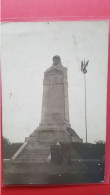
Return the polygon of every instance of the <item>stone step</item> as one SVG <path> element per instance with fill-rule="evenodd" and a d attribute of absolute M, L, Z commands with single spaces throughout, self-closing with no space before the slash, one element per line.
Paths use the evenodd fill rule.
<path fill-rule="evenodd" d="M 25 162 L 32 162 L 42 163 L 46 162 L 44 163 L 49 162 L 49 159 L 18 159 L 14 161 L 17 162 L 22 162 L 20 163 Z"/>
<path fill-rule="evenodd" d="M 32 154 L 32 155 L 27 154 L 19 155 L 18 158 L 26 158 L 24 157 L 28 158 L 32 158 L 36 157 L 37 158 L 43 156 L 41 157 L 45 157 L 49 155 L 51 153 L 45 153 L 47 154 L 42 154 L 36 155 Z"/>
<path fill-rule="evenodd" d="M 31 161 L 42 162 L 40 161 L 45 162 L 49 161 L 48 160 L 48 156 L 42 157 L 41 156 L 39 157 L 28 158 L 24 157 L 25 158 L 21 157 L 23 158 L 17 158 L 16 161 Z"/>
<path fill-rule="evenodd" d="M 27 153 L 31 155 L 32 154 L 45 154 L 50 152 L 50 150 L 46 151 L 47 150 L 43 151 L 42 150 L 38 151 L 34 151 L 36 152 L 30 151 L 24 151 L 19 155 L 26 154 Z"/>
<path fill-rule="evenodd" d="M 45 154 L 41 155 L 43 154 L 35 155 L 27 155 L 29 154 L 25 155 L 25 154 L 21 156 L 18 156 L 18 158 L 36 158 L 43 157 L 43 158 L 47 156 L 49 156 L 49 152 L 48 154 Z"/>
<path fill-rule="evenodd" d="M 36 155 L 39 154 L 46 154 L 50 152 L 50 150 L 40 150 L 36 151 L 38 150 L 34 151 L 25 150 L 19 155 L 26 154 L 31 154 L 29 155 L 36 154 Z"/>
<path fill-rule="evenodd" d="M 50 146 L 48 145 L 41 144 L 43 145 L 41 145 L 37 143 L 33 143 L 35 144 L 33 146 L 29 144 L 27 144 L 27 145 L 17 157 L 16 159 L 16 163 L 18 160 L 19 162 L 22 161 L 29 161 L 44 162 L 48 162 L 48 157 L 50 154 Z"/>
<path fill-rule="evenodd" d="M 44 162 L 48 161 L 48 157 L 50 154 L 50 149 L 48 150 L 44 149 L 46 150 L 42 149 L 44 150 L 40 149 L 38 149 L 37 151 L 37 149 L 33 151 L 29 151 L 28 149 L 24 149 L 22 153 L 18 156 L 16 160 L 25 161 L 31 161 Z"/>

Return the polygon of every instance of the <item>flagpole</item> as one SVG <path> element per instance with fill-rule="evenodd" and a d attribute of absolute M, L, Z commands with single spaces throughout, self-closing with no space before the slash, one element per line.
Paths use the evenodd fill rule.
<path fill-rule="evenodd" d="M 87 69 L 86 69 L 88 65 L 89 61 L 89 59 L 86 63 L 85 61 L 86 60 L 82 61 L 81 62 L 81 70 L 84 75 L 84 80 L 85 94 L 85 106 L 84 104 L 85 108 L 85 123 L 86 137 L 86 144 L 88 140 L 87 139 L 87 111 L 86 98 L 87 100 L 86 93 L 86 78 L 85 74 L 87 73 Z"/>
<path fill-rule="evenodd" d="M 86 77 L 84 73 L 84 80 L 85 92 L 85 122 L 86 134 L 86 144 L 87 142 L 87 112 L 86 99 Z"/>

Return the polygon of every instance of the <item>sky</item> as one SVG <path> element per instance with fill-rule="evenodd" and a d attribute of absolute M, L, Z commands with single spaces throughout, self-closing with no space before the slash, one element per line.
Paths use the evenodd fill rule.
<path fill-rule="evenodd" d="M 88 142 L 93 143 L 98 140 L 105 140 L 106 136 L 106 110 L 107 88 L 107 79 L 108 57 L 108 21 L 75 21 L 71 22 L 24 22 L 2 23 L 1 38 L 2 38 L 1 51 L 1 60 L 2 82 L 2 127 L 3 135 L 8 138 L 12 142 L 23 142 L 25 138 L 29 136 L 39 125 L 41 118 L 42 97 L 43 91 L 43 83 L 44 71 L 52 65 L 52 57 L 55 55 L 60 55 L 63 66 L 68 67 L 68 82 L 69 104 L 69 108 L 70 122 L 71 126 L 82 139 L 85 143 L 85 99 L 84 76 L 80 69 L 82 60 L 89 60 L 86 77 L 87 95 L 87 120 Z"/>

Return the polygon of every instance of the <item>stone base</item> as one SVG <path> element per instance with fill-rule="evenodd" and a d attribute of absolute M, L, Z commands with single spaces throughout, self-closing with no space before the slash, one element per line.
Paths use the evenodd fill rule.
<path fill-rule="evenodd" d="M 46 128 L 40 127 L 38 128 L 30 135 L 29 140 L 33 142 L 33 141 L 37 141 L 39 143 L 51 143 L 56 144 L 58 141 L 63 142 L 70 142 L 72 141 L 72 137 L 69 132 L 68 132 L 66 128 L 65 129 L 53 128 L 48 128 L 50 127 Z"/>
<path fill-rule="evenodd" d="M 25 138 L 25 142 L 24 143 L 14 155 L 12 158 L 13 160 L 18 161 L 25 162 L 23 161 L 45 162 L 49 162 L 50 158 L 50 146 L 53 144 L 55 144 L 63 142 L 83 142 L 83 140 L 76 134 L 74 130 L 69 127 L 64 127 L 63 129 L 59 128 L 47 127 L 40 126 L 27 138 Z"/>

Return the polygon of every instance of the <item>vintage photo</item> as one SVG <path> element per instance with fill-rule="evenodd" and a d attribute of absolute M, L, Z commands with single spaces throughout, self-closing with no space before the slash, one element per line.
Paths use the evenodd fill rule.
<path fill-rule="evenodd" d="M 69 184 L 100 183 L 104 183 L 105 169 L 106 123 L 107 91 L 108 52 L 108 21 L 75 21 L 43 22 L 24 22 L 2 23 L 2 30 L 1 35 L 2 39 L 1 52 L 2 93 L 2 124 L 3 146 L 3 174 L 4 184 L 9 185 L 22 185 Z"/>

